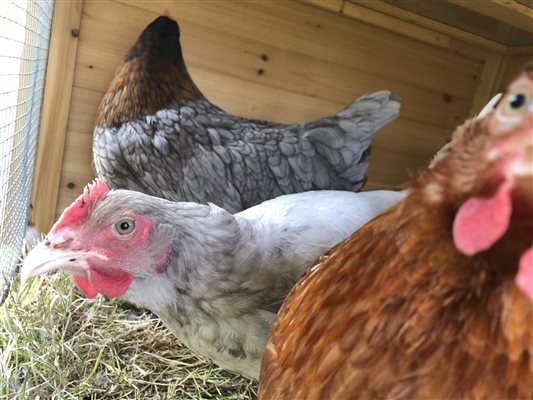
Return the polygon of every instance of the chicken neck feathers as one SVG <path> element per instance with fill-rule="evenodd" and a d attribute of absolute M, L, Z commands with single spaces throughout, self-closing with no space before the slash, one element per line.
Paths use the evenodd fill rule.
<path fill-rule="evenodd" d="M 472 398 L 476 390 L 495 398 L 529 398 L 533 393 L 525 391 L 523 372 L 532 369 L 531 359 L 524 357 L 524 348 L 533 351 L 532 336 L 533 307 L 513 284 L 513 273 L 505 269 L 493 275 L 498 249 L 477 257 L 473 267 L 467 257 L 456 252 L 451 237 L 448 210 L 438 210 L 420 201 L 416 192 L 359 230 L 351 239 L 340 244 L 317 262 L 316 266 L 309 270 L 306 277 L 317 274 L 315 279 L 308 279 L 304 287 L 298 284 L 287 298 L 271 333 L 272 338 L 265 351 L 261 382 L 266 398 L 343 398 L 347 393 L 356 394 L 358 398 Z M 290 366 L 301 365 L 302 361 L 317 368 L 293 368 L 288 376 L 283 374 Z M 513 264 L 519 261 L 499 259 L 500 263 Z M 291 326 L 304 334 L 293 335 Z M 327 268 L 328 274 L 321 274 L 322 268 Z M 276 344 L 282 338 L 283 348 Z M 517 236 L 510 232 L 509 240 Z"/>

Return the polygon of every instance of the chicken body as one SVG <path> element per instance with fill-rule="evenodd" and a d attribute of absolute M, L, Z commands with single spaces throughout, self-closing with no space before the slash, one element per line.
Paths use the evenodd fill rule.
<path fill-rule="evenodd" d="M 409 195 L 395 206 L 377 217 L 320 259 L 294 287 L 280 310 L 264 354 L 260 383 L 260 399 L 431 399 L 533 399 L 533 66 L 514 82 L 495 110 L 479 121 L 470 121 L 456 131 L 449 149 L 433 168 L 425 171 L 411 187 Z"/>
<path fill-rule="evenodd" d="M 95 174 L 114 188 L 125 188 L 176 201 L 212 202 L 231 212 L 237 212 L 280 195 L 320 189 L 358 191 L 364 183 L 368 164 L 365 160 L 374 134 L 399 114 L 399 103 L 389 91 L 381 91 L 363 96 L 338 113 L 312 122 L 290 125 L 247 119 L 229 114 L 205 99 L 188 74 L 181 52 L 178 23 L 162 15 L 147 27 L 116 72 L 113 80 L 99 107 L 93 145 Z"/>
<path fill-rule="evenodd" d="M 283 196 L 233 215 L 211 204 L 176 203 L 137 192 L 123 190 L 109 191 L 105 183 L 99 182 L 87 188 L 84 194 L 64 212 L 45 240 L 29 253 L 22 269 L 23 278 L 62 268 L 70 273 L 76 285 L 90 298 L 100 293 L 108 297 L 118 297 L 155 313 L 178 338 L 196 352 L 210 358 L 222 367 L 249 377 L 258 378 L 261 358 L 272 322 L 286 294 L 313 260 L 346 237 L 378 213 L 403 198 L 405 193 L 381 191 L 359 193 L 330 191 L 310 192 Z"/>

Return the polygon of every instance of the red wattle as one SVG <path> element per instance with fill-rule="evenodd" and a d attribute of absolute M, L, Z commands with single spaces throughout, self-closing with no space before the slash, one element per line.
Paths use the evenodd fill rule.
<path fill-rule="evenodd" d="M 114 298 L 122 296 L 127 290 L 133 278 L 129 273 L 114 269 L 104 269 L 96 267 L 90 267 L 88 270 L 88 276 L 91 286 L 98 292 L 109 298 Z"/>
<path fill-rule="evenodd" d="M 95 298 L 98 293 L 91 285 L 88 280 L 78 275 L 71 274 L 71 277 L 74 283 L 82 292 L 87 298 L 91 299 Z"/>
<path fill-rule="evenodd" d="M 109 298 L 114 298 L 122 296 L 127 290 L 133 278 L 130 274 L 117 270 L 111 270 L 111 269 L 104 271 L 101 268 L 92 266 L 87 269 L 88 275 L 88 279 L 82 277 L 78 275 L 70 274 L 74 283 L 82 292 L 87 298 L 92 299 L 99 293 Z"/>
<path fill-rule="evenodd" d="M 456 215 L 453 226 L 453 237 L 456 248 L 466 255 L 473 255 L 489 248 L 504 235 L 509 226 L 512 210 L 512 201 L 511 197 L 512 187 L 511 181 L 507 180 L 503 180 L 494 194 L 489 197 L 473 197 L 466 201 L 460 208 Z"/>

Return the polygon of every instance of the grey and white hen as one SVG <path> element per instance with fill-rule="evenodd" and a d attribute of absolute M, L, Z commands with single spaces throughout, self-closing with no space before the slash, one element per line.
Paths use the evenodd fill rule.
<path fill-rule="evenodd" d="M 319 189 L 358 191 L 364 183 L 368 164 L 366 159 L 374 133 L 399 114 L 399 103 L 389 91 L 381 91 L 363 96 L 338 113 L 312 122 L 290 125 L 242 118 L 228 113 L 208 101 L 193 82 L 187 71 L 181 51 L 179 26 L 172 18 L 160 16 L 147 26 L 116 72 L 113 80 L 99 107 L 93 145 L 95 173 L 113 188 L 127 188 L 175 201 L 213 202 L 231 212 L 236 212 L 280 195 Z"/>
<path fill-rule="evenodd" d="M 118 297 L 156 313 L 177 338 L 199 354 L 210 358 L 222 367 L 258 379 L 261 359 L 272 323 L 280 306 L 290 289 L 314 260 L 382 211 L 405 197 L 404 192 L 376 191 L 357 193 L 342 191 L 315 191 L 282 196 L 233 215 L 212 204 L 207 205 L 189 202 L 174 202 L 129 190 L 110 190 L 100 181 L 87 187 L 84 194 L 65 210 L 44 241 L 33 249 L 25 259 L 21 272 L 23 279 L 62 268 L 70 273 L 74 282 L 88 298 L 95 297 L 99 293 L 111 298 Z"/>

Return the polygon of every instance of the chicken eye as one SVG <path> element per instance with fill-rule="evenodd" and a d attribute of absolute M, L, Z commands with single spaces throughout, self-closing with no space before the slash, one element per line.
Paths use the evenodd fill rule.
<path fill-rule="evenodd" d="M 116 232 L 120 235 L 126 235 L 132 233 L 135 228 L 135 222 L 131 219 L 125 218 L 127 219 L 122 219 L 115 223 L 114 227 L 115 227 Z"/>
<path fill-rule="evenodd" d="M 523 89 L 511 94 L 505 99 L 505 103 L 503 105 L 503 114 L 507 116 L 517 116 L 522 114 L 528 110 L 528 106 L 531 101 L 532 94 L 527 90 Z"/>

